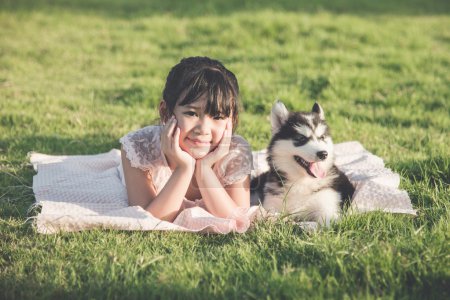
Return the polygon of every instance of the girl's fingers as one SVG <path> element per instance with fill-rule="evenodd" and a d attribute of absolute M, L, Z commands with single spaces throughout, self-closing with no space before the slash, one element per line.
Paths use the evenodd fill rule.
<path fill-rule="evenodd" d="M 231 118 L 230 118 L 227 123 L 227 127 L 226 128 L 228 132 L 228 133 L 231 137 L 232 131 L 232 123 Z"/>
<path fill-rule="evenodd" d="M 180 128 L 177 126 L 174 131 L 173 139 L 172 141 L 172 145 L 173 149 L 176 149 L 179 144 Z"/>
<path fill-rule="evenodd" d="M 176 125 L 176 121 L 175 117 L 170 117 L 172 118 L 168 120 L 170 121 L 165 125 L 164 131 L 164 135 L 168 138 L 172 137 L 174 133 L 174 130 Z"/>
<path fill-rule="evenodd" d="M 226 142 L 228 141 L 230 137 L 229 135 L 229 131 L 227 128 L 224 132 L 224 133 L 223 137 L 222 142 Z"/>
<path fill-rule="evenodd" d="M 230 144 L 231 140 L 231 135 L 229 135 L 229 131 L 227 128 L 224 132 L 222 139 L 219 144 L 218 147 L 218 149 L 225 150 L 229 149 Z"/>
<path fill-rule="evenodd" d="M 164 129 L 167 130 L 169 129 L 167 128 L 170 128 L 174 122 L 175 118 L 173 115 L 172 117 L 170 117 L 166 123 L 164 125 Z"/>
<path fill-rule="evenodd" d="M 169 119 L 168 123 L 164 126 L 163 131 L 161 135 L 161 143 L 163 148 L 168 150 L 172 149 L 172 142 L 174 131 L 176 124 L 176 119 L 173 117 Z"/>
<path fill-rule="evenodd" d="M 227 143 L 230 144 L 232 136 L 232 130 L 231 128 L 227 128 L 224 133 L 224 138 Z"/>

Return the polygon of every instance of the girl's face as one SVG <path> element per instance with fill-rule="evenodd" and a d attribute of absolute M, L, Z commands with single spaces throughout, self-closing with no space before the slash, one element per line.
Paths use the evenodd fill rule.
<path fill-rule="evenodd" d="M 184 106 L 176 105 L 174 109 L 173 113 L 177 121 L 177 125 L 180 129 L 180 137 L 179 142 L 180 148 L 191 155 L 195 159 L 199 159 L 205 157 L 210 152 L 214 150 L 222 139 L 226 125 L 230 118 L 228 117 L 225 118 L 213 117 L 205 113 L 206 99 L 207 95 L 203 95 L 195 102 Z"/>

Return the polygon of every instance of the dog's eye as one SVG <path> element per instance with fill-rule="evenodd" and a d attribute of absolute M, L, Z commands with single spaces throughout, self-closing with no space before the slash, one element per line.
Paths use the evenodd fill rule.
<path fill-rule="evenodd" d="M 323 134 L 322 136 L 318 137 L 319 140 L 324 141 L 325 137 Z"/>
<path fill-rule="evenodd" d="M 296 136 L 294 142 L 295 146 L 301 146 L 305 144 L 308 140 L 309 139 L 305 136 L 300 134 Z"/>

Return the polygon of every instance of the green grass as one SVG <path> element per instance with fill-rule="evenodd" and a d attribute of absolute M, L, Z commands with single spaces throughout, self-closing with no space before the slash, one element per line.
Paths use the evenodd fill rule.
<path fill-rule="evenodd" d="M 450 272 L 449 222 L 450 168 L 449 132 L 450 124 L 450 6 L 448 1 L 275 1 L 179 1 L 86 1 L 16 1 L 2 0 L 0 6 L 0 295 L 3 299 L 26 298 L 340 298 L 449 298 Z M 236 74 L 240 82 L 243 108 L 238 133 L 248 139 L 254 149 L 265 148 L 271 135 L 267 116 L 274 99 L 281 98 L 290 109 L 308 110 L 316 99 L 324 108 L 335 142 L 358 140 L 370 151 L 385 159 L 387 166 L 402 175 L 401 188 L 407 190 L 418 213 L 417 217 L 377 213 L 346 217 L 340 223 L 314 233 L 307 233 L 288 223 L 259 223 L 248 233 L 223 236 L 152 232 L 94 231 L 46 236 L 37 233 L 26 218 L 36 213 L 27 211 L 34 200 L 31 188 L 33 172 L 25 158 L 29 151 L 57 154 L 93 154 L 119 147 L 118 139 L 129 131 L 150 124 L 157 118 L 156 109 L 168 70 L 181 58 L 193 55 L 206 55 L 220 59 Z"/>

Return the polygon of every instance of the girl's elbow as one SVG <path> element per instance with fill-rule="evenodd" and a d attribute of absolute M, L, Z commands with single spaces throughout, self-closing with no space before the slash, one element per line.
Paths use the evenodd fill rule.
<path fill-rule="evenodd" d="M 245 203 L 243 203 L 245 204 L 238 206 L 246 209 L 250 208 L 250 202 L 249 201 Z"/>
<path fill-rule="evenodd" d="M 240 201 L 235 202 L 237 207 L 243 208 L 247 209 L 250 208 L 250 195 L 246 195 L 246 196 L 242 198 L 244 199 L 240 199 Z"/>
<path fill-rule="evenodd" d="M 167 211 L 167 209 L 163 209 L 160 207 L 156 207 L 150 202 L 144 209 L 154 217 L 160 220 L 165 221 L 172 223 L 174 222 L 180 211 L 180 210 Z"/>

